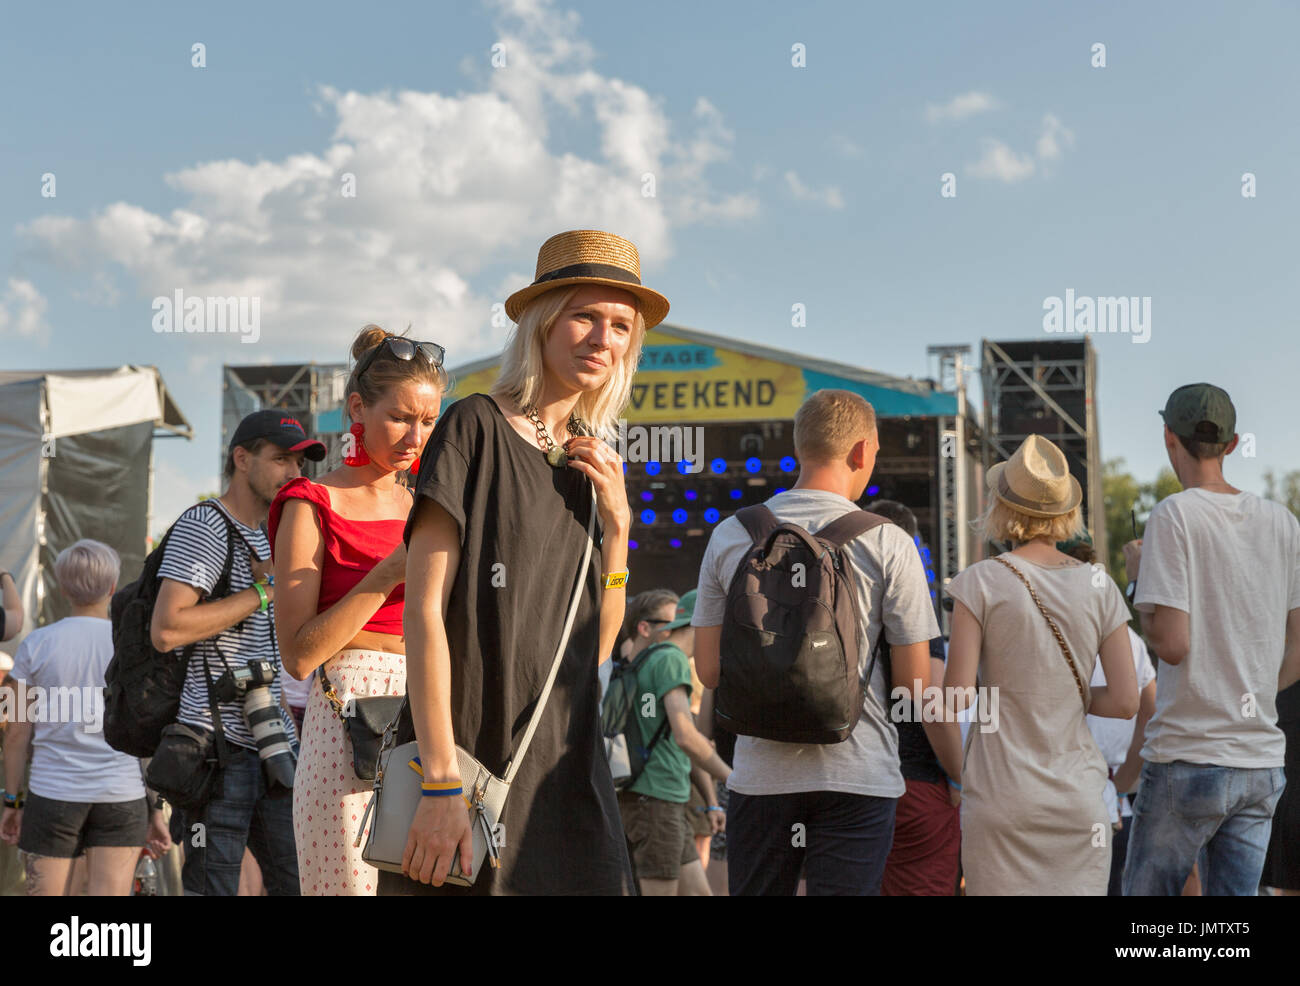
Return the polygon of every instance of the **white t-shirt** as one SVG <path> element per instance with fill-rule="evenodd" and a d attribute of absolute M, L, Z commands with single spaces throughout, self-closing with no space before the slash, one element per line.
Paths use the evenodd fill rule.
<path fill-rule="evenodd" d="M 31 632 L 19 647 L 11 674 L 18 697 L 18 713 L 33 723 L 33 751 L 29 786 L 32 793 L 45 798 L 78 803 L 120 803 L 146 797 L 139 760 L 109 747 L 103 734 L 105 670 L 113 655 L 111 621 L 92 617 L 68 617 Z"/>
<path fill-rule="evenodd" d="M 1088 714 L 1086 720 L 1090 731 L 1111 772 L 1118 770 L 1126 760 L 1136 726 L 1136 719 L 1119 719 Z M 1155 679 L 1155 671 L 1144 641 L 1130 626 L 1128 630 L 1139 692 Z M 1104 797 L 1113 823 L 1122 815 L 1126 817 L 1132 814 L 1127 798 L 1119 798 L 1113 780 L 1107 779 Z M 1103 667 L 1098 656 L 1090 683 L 1091 688 L 1104 687 L 1106 683 Z"/>
<path fill-rule="evenodd" d="M 1300 524 L 1284 506 L 1249 493 L 1225 494 L 1195 488 L 1169 496 L 1154 507 L 1145 530 L 1135 606 L 1148 613 L 1158 604 L 1189 613 L 1189 652 L 1181 664 L 1165 664 L 1158 676 L 1156 714 L 1147 726 L 1143 759 L 1163 763 L 1175 761 L 1247 768 L 1278 767 L 1284 764 L 1285 738 L 1276 721 L 1277 680 L 1284 654 L 1287 611 L 1300 607 Z"/>
<path fill-rule="evenodd" d="M 907 790 L 899 768 L 897 729 L 888 717 L 889 702 L 883 664 L 876 660 L 862 716 L 848 740 L 834 744 L 785 743 L 748 736 L 738 736 L 728 788 L 747 796 L 828 791 L 897 798 Z M 921 558 L 912 539 L 897 525 L 883 524 L 847 543 L 844 549 L 864 626 L 865 646 L 860 654 L 860 671 L 864 676 L 883 624 L 888 642 L 896 646 L 929 641 L 939 633 Z M 721 626 L 729 585 L 752 541 L 740 521 L 730 516 L 715 528 L 702 561 L 693 626 Z M 779 521 L 796 523 L 813 533 L 857 507 L 840 494 L 819 490 L 793 489 L 773 496 L 766 504 Z"/>

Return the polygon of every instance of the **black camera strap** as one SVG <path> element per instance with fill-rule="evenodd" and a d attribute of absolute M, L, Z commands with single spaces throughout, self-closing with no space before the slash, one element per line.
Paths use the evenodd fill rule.
<path fill-rule="evenodd" d="M 213 688 L 208 657 L 205 649 L 204 656 L 204 671 L 210 710 L 213 722 L 218 767 L 224 769 L 228 762 L 227 748 L 224 735 L 224 729 L 219 704 L 216 699 Z M 223 663 L 228 665 L 214 637 L 213 643 L 222 657 Z"/>

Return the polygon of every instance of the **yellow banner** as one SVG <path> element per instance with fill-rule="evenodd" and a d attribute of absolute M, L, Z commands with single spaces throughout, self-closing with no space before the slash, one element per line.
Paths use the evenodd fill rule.
<path fill-rule="evenodd" d="M 640 366 L 634 379 L 631 397 L 623 415 L 629 422 L 686 422 L 791 419 L 805 396 L 806 384 L 801 367 L 685 340 L 655 328 L 646 335 Z M 454 398 L 487 391 L 497 374 L 496 365 L 456 379 Z"/>

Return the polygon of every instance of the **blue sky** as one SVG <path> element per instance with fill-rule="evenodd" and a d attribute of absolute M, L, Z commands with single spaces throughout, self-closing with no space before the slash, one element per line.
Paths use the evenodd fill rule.
<path fill-rule="evenodd" d="M 514 0 L 492 3 L 223 5 L 187 12 L 168 4 L 55 4 L 10 8 L 0 41 L 0 209 L 0 343 L 5 369 L 156 364 L 196 429 L 195 442 L 159 442 L 155 529 L 217 481 L 221 363 L 341 360 L 351 335 L 368 320 L 445 343 L 452 366 L 492 353 L 503 338 L 490 307 L 530 279 L 538 245 L 554 231 L 592 226 L 625 234 L 641 247 L 644 280 L 671 298 L 670 322 L 906 376 L 929 376 L 926 344 L 1045 337 L 1043 299 L 1058 295 L 1151 297 L 1151 341 L 1097 335 L 1101 450 L 1148 480 L 1165 461 L 1156 410 L 1176 385 L 1208 378 L 1235 398 L 1239 431 L 1255 435 L 1255 457 L 1228 459 L 1228 480 L 1262 493 L 1264 472 L 1300 468 L 1292 368 L 1297 322 L 1300 133 L 1294 113 L 1300 16 L 1292 4 L 991 4 L 573 3 Z M 155 334 L 150 300 L 180 288 L 191 294 L 249 294 L 261 297 L 262 338 Z M 339 195 L 341 173 L 357 174 L 356 198 Z M 806 305 L 808 329 L 789 327 L 793 304 Z M 940 196 L 941 174 L 956 175 L 956 197 Z M 1256 198 L 1241 196 L 1243 172 L 1256 175 Z M 644 172 L 656 175 L 655 198 L 640 195 Z M 1106 45 L 1106 67 L 1091 66 L 1093 44 Z M 191 66 L 193 43 L 205 45 L 206 67 Z M 43 174 L 55 174 L 56 197 L 41 196 Z M 806 67 L 792 67 L 792 45 L 804 45 Z M 491 65 L 496 43 L 504 45 L 505 67 Z"/>

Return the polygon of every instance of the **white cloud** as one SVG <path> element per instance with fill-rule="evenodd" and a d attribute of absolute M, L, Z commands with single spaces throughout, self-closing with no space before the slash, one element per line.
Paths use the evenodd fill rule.
<path fill-rule="evenodd" d="M 934 123 L 950 120 L 955 121 L 998 108 L 999 104 L 990 94 L 979 91 L 970 91 L 955 96 L 946 104 L 928 104 L 925 113 L 927 121 Z"/>
<path fill-rule="evenodd" d="M 982 143 L 983 153 L 979 161 L 966 166 L 966 173 L 973 178 L 995 179 L 1008 183 L 1022 181 L 1035 173 L 1035 163 L 1031 156 L 1018 154 L 1002 141 L 986 137 Z"/>
<path fill-rule="evenodd" d="M 19 228 L 32 254 L 73 270 L 117 270 L 125 305 L 139 305 L 141 327 L 148 325 L 151 298 L 181 289 L 188 295 L 259 296 L 262 327 L 260 344 L 230 348 L 234 338 L 168 337 L 172 344 L 221 349 L 220 361 L 252 362 L 280 358 L 338 359 L 359 327 L 368 321 L 413 331 L 448 345 L 451 366 L 499 347 L 505 331 L 491 326 L 491 305 L 530 280 L 537 249 L 545 238 L 567 228 L 605 228 L 633 239 L 642 253 L 643 277 L 672 255 L 674 234 L 693 223 L 741 221 L 755 214 L 759 203 L 749 191 L 718 191 L 709 183 L 710 168 L 730 157 L 735 138 L 717 107 L 700 98 L 686 119 L 672 120 L 661 96 L 625 80 L 599 73 L 594 48 L 578 36 L 579 18 L 542 0 L 495 0 L 496 31 L 506 67 L 489 69 L 487 55 L 475 62 L 480 80 L 453 95 L 410 91 L 355 92 L 321 85 L 314 100 L 336 123 L 328 145 L 271 161 L 213 160 L 164 176 L 184 200 L 181 207 L 161 215 L 129 202 L 114 202 L 86 218 L 42 217 Z M 502 285 L 500 269 L 530 271 L 526 280 Z M 342 195 L 344 175 L 355 175 L 355 198 Z M 643 195 L 645 174 L 654 175 L 655 195 Z M 596 151 L 573 144 L 592 134 Z"/>
<path fill-rule="evenodd" d="M 846 158 L 859 159 L 865 156 L 865 151 L 862 146 L 850 138 L 842 134 L 833 134 L 829 141 L 831 147 Z"/>
<path fill-rule="evenodd" d="M 828 186 L 819 191 L 806 186 L 794 171 L 786 171 L 784 176 L 788 186 L 796 199 L 803 201 L 815 201 L 835 210 L 844 209 L 844 201 L 839 189 L 833 186 Z"/>
<path fill-rule="evenodd" d="M 1062 146 L 1069 147 L 1074 145 L 1074 133 L 1066 128 L 1057 117 L 1050 113 L 1045 115 L 1043 122 L 1043 131 L 1036 144 L 1036 150 L 1040 159 L 1047 161 L 1053 161 L 1059 159 L 1062 155 Z"/>
<path fill-rule="evenodd" d="M 3 295 L 0 299 L 0 335 L 12 331 L 21 336 L 48 340 L 51 330 L 45 319 L 47 300 L 30 280 L 10 276 Z"/>

